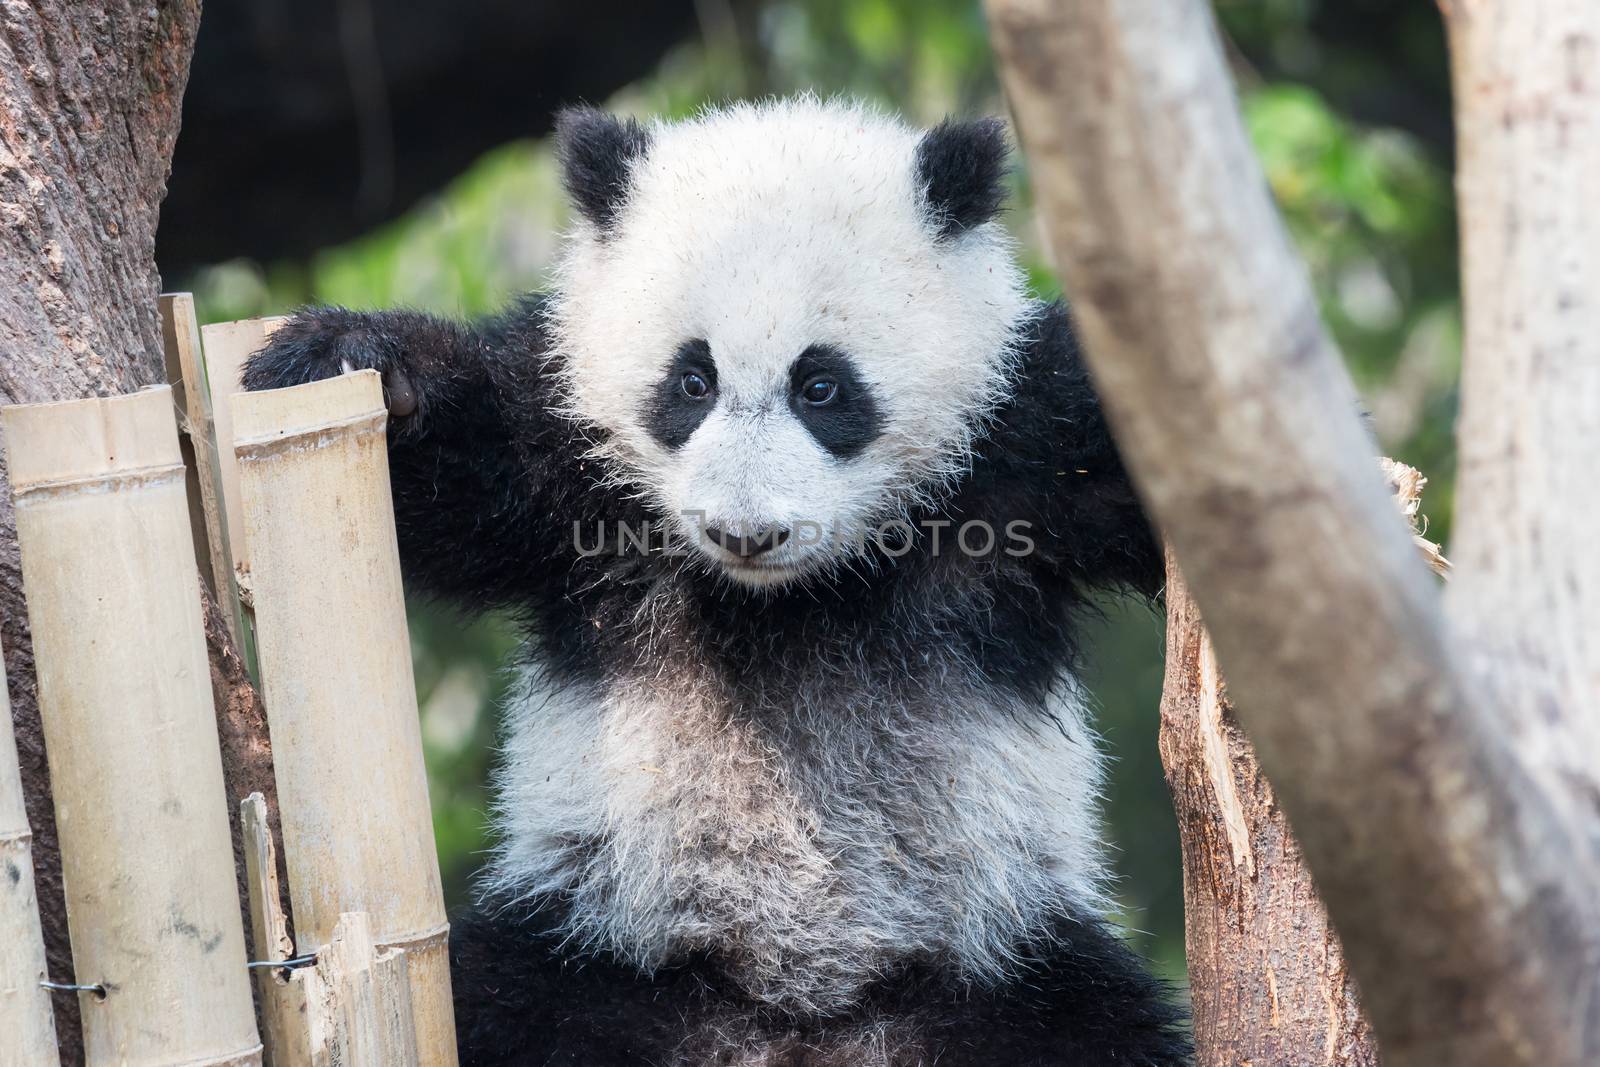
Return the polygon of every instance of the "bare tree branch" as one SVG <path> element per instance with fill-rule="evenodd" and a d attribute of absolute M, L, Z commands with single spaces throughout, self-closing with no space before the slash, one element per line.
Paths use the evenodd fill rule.
<path fill-rule="evenodd" d="M 1103 395 L 1132 469 L 1175 551 L 1215 639 L 1241 718 L 1292 821 L 1342 939 L 1389 1064 L 1579 1064 L 1600 1058 L 1600 1014 L 1590 946 L 1600 927 L 1600 841 L 1507 740 L 1503 706 L 1488 698 L 1448 631 L 1437 591 L 1382 485 L 1345 370 L 1320 324 L 1304 268 L 1290 247 L 1241 124 L 1209 6 L 1201 0 L 988 0 L 995 45 L 1030 162 L 1039 203 Z M 1525 719 L 1516 728 L 1537 734 L 1541 720 Z"/>

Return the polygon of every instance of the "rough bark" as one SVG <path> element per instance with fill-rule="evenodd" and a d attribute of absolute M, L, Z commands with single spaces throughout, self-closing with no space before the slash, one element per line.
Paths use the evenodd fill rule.
<path fill-rule="evenodd" d="M 1283 812 L 1235 715 L 1209 637 L 1175 562 L 1168 553 L 1166 663 L 1161 712 L 1160 748 L 1178 819 L 1183 852 L 1186 948 L 1198 1067 L 1315 1062 L 1340 1067 L 1373 1067 L 1381 1061 L 1340 946 Z"/>
<path fill-rule="evenodd" d="M 1502 479 L 1484 487 L 1484 510 L 1518 511 L 1531 532 L 1505 561 L 1508 580 L 1541 587 L 1516 594 L 1521 614 L 1480 617 L 1502 640 L 1461 645 L 1451 637 L 1440 596 L 1382 488 L 1348 377 L 1320 322 L 1304 268 L 1292 250 L 1242 126 L 1209 7 L 1203 0 L 988 0 L 993 34 L 1048 233 L 1086 343 L 1087 355 L 1133 473 L 1175 551 L 1216 642 L 1243 723 L 1293 825 L 1340 934 L 1389 1064 L 1486 1065 L 1600 1062 L 1600 985 L 1594 978 L 1600 934 L 1600 843 L 1594 831 L 1592 745 L 1567 757 L 1565 782 L 1526 753 L 1570 745 L 1593 704 L 1597 664 L 1587 643 L 1531 611 L 1556 596 L 1598 617 L 1585 570 L 1568 578 L 1581 542 L 1533 555 L 1541 525 L 1525 509 L 1587 509 L 1588 491 L 1530 502 Z M 1518 311 L 1524 322 L 1550 314 L 1560 292 L 1579 305 L 1597 289 L 1576 246 L 1586 231 L 1569 223 L 1559 257 L 1544 256 L 1551 289 Z M 1594 121 L 1579 108 L 1588 80 L 1544 81 L 1545 132 Z M 1516 688 L 1529 673 L 1562 678 L 1587 700 L 1504 699 L 1486 675 Z M 1510 19 L 1593 21 L 1600 9 L 1554 1 L 1504 5 Z M 1513 37 L 1536 51 L 1521 63 L 1573 71 L 1551 35 Z M 1568 178 L 1545 186 L 1569 217 L 1600 204 Z M 1472 600 L 1483 553 L 1463 553 L 1452 609 Z M 1593 335 L 1546 359 L 1572 370 L 1596 342 Z M 1551 425 L 1544 459 L 1585 463 L 1554 445 L 1567 428 Z M 1590 413 L 1573 415 L 1578 399 L 1547 409 L 1585 425 L 1599 416 L 1589 392 Z M 1482 513 L 1463 509 L 1462 536 L 1497 542 L 1498 534 L 1464 531 Z M 1554 139 L 1544 145 L 1556 173 L 1572 165 Z M 1523 383 L 1503 384 L 1494 401 L 1512 408 Z M 1542 657 L 1559 643 L 1572 671 Z M 1544 411 L 1513 417 L 1525 434 Z M 1500 461 L 1526 476 L 1531 461 Z"/>
<path fill-rule="evenodd" d="M 238 803 L 252 794 L 260 794 L 264 799 L 268 831 L 275 842 L 283 841 L 270 736 L 263 700 L 250 679 L 242 659 L 230 635 L 220 607 L 209 593 L 205 593 L 205 630 L 210 662 L 210 680 L 217 717 L 225 787 L 232 833 L 236 875 L 242 907 L 248 914 L 250 895 L 245 853 L 247 844 Z M 275 853 L 280 887 L 288 885 L 285 862 L 281 848 Z M 254 959 L 266 959 L 247 925 L 246 936 Z"/>
<path fill-rule="evenodd" d="M 1187 963 L 1193 1006 L 1197 1067 L 1315 1062 L 1336 1067 L 1375 1067 L 1381 1057 L 1340 944 L 1285 815 L 1233 710 L 1209 635 L 1170 549 L 1167 554 L 1165 674 L 1161 706 L 1160 750 L 1179 825 L 1183 856 Z M 1412 526 L 1414 544 L 1433 571 L 1442 577 L 1451 573 L 1451 564 L 1422 532 L 1421 495 L 1428 479 L 1409 466 L 1385 459 L 1381 465 L 1397 504 Z"/>
<path fill-rule="evenodd" d="M 199 14 L 199 0 L 141 3 L 119 0 L 88 4 L 64 0 L 0 1 L 0 402 L 41 401 L 126 392 L 157 380 L 162 362 L 157 310 L 158 281 L 153 259 L 155 231 Z M 0 491 L 0 614 L 20 763 L 35 837 L 38 890 L 52 974 L 60 980 L 70 976 L 56 837 L 35 697 L 35 684 L 9 489 Z M 77 1006 L 69 996 L 56 998 L 57 1024 L 67 1064 L 80 1057 Z"/>

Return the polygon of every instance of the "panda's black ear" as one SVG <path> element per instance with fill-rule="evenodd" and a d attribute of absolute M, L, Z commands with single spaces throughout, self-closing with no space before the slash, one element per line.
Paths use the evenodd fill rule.
<path fill-rule="evenodd" d="M 994 218 L 1002 205 L 1009 149 L 1004 123 L 995 117 L 968 122 L 945 121 L 925 134 L 917 146 L 915 157 L 917 180 L 924 191 L 931 222 L 941 240 L 952 238 Z"/>
<path fill-rule="evenodd" d="M 633 119 L 624 121 L 590 106 L 563 109 L 556 119 L 556 138 L 564 183 L 577 208 L 604 234 L 613 228 L 620 208 L 628 193 L 631 169 L 634 163 L 648 152 L 650 134 Z"/>

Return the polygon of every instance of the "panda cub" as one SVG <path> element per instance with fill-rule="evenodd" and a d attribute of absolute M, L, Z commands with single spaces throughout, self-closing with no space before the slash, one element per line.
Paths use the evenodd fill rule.
<path fill-rule="evenodd" d="M 382 371 L 391 409 L 390 464 L 402 559 L 410 588 L 475 610 L 511 609 L 528 631 L 522 691 L 508 709 L 494 816 L 499 842 L 476 912 L 455 921 L 452 965 L 463 1065 L 890 1067 L 1183 1064 L 1189 1060 L 1184 1014 L 1107 922 L 1107 861 L 1097 805 L 1104 769 L 1076 673 L 1080 619 L 1097 587 L 1158 591 L 1161 558 L 1098 408 L 1062 306 L 1031 301 L 1000 223 L 1007 150 L 1001 122 L 948 123 L 922 133 L 865 106 L 806 98 L 713 110 L 684 122 L 641 127 L 589 109 L 565 112 L 557 127 L 565 183 L 578 211 L 550 293 L 471 327 L 404 311 L 304 310 L 248 364 L 247 387 L 272 389 L 368 366 Z"/>

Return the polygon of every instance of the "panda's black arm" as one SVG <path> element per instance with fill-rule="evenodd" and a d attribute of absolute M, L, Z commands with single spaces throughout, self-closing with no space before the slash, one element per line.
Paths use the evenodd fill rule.
<path fill-rule="evenodd" d="M 551 419 L 545 405 L 539 320 L 535 308 L 524 307 L 481 329 L 410 311 L 358 312 L 340 308 L 310 308 L 295 315 L 247 365 L 243 379 L 246 389 L 280 388 L 336 375 L 346 368 L 379 370 L 390 406 L 389 461 L 401 558 L 409 590 L 477 609 L 520 601 L 552 539 L 544 488 Z"/>
<path fill-rule="evenodd" d="M 990 434 L 979 444 L 973 476 L 986 494 L 985 510 L 1003 521 L 1026 520 L 1035 549 L 1030 559 L 1039 571 L 1081 589 L 1105 586 L 1129 588 L 1150 596 L 1159 592 L 1165 577 L 1160 544 L 1122 461 L 1077 344 L 1066 307 L 1057 302 L 1041 309 L 1021 337 L 1019 371 L 1013 396 L 1000 411 Z"/>

